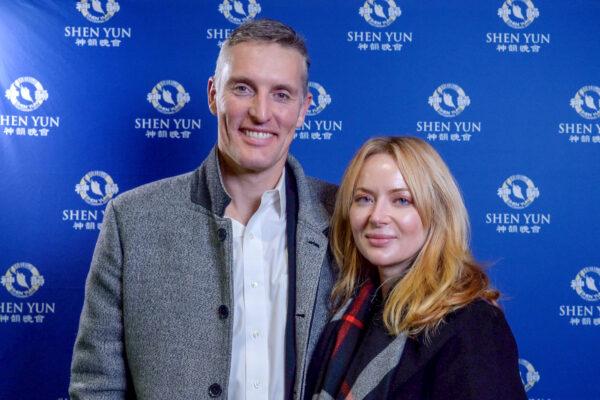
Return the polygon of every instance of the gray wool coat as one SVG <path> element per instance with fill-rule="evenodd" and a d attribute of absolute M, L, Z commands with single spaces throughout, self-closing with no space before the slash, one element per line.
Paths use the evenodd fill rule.
<path fill-rule="evenodd" d="M 233 310 L 232 287 L 232 229 L 230 220 L 223 217 L 225 208 L 230 200 L 223 187 L 219 170 L 217 153 L 215 148 L 198 169 L 190 173 L 148 184 L 123 194 L 108 204 L 86 284 L 85 299 L 73 355 L 69 393 L 72 400 L 117 399 L 131 398 L 160 400 L 226 398 L 231 358 Z M 334 186 L 306 177 L 297 161 L 289 155 L 287 162 L 297 181 L 298 205 L 296 240 L 296 372 L 294 386 L 295 398 L 302 398 L 307 365 L 328 317 L 328 297 L 334 279 L 326 234 L 335 191 Z"/>

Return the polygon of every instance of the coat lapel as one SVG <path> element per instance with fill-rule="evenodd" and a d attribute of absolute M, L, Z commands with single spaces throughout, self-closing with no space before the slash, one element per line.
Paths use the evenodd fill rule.
<path fill-rule="evenodd" d="M 304 375 L 305 362 L 310 354 L 309 341 L 311 332 L 320 332 L 326 321 L 326 315 L 314 315 L 315 305 L 318 301 L 317 294 L 323 261 L 327 251 L 328 239 L 322 232 L 314 231 L 300 220 L 298 226 L 296 255 L 297 259 L 296 272 L 296 343 L 298 367 L 298 371 Z"/>
<path fill-rule="evenodd" d="M 329 317 L 327 304 L 333 279 L 329 268 L 323 268 L 327 257 L 328 243 L 327 230 L 329 223 L 329 214 L 321 202 L 311 190 L 309 181 L 305 176 L 299 164 L 293 157 L 288 156 L 288 165 L 292 172 L 297 184 L 298 202 L 298 214 L 296 232 L 296 300 L 295 319 L 296 331 L 295 335 L 296 345 L 296 374 L 295 391 L 297 396 L 302 395 L 302 383 L 304 379 L 306 365 L 319 336 Z"/>

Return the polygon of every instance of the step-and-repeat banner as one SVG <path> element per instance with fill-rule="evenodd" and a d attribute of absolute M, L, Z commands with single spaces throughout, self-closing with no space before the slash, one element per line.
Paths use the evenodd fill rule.
<path fill-rule="evenodd" d="M 470 213 L 475 255 L 488 265 L 493 282 L 504 294 L 503 306 L 519 344 L 521 377 L 531 399 L 599 399 L 600 275 L 600 1 L 498 0 L 423 1 L 413 0 L 174 0 L 1 0 L 0 9 L 0 398 L 8 400 L 67 400 L 70 360 L 84 294 L 84 282 L 107 202 L 137 185 L 196 169 L 216 141 L 216 120 L 207 109 L 206 86 L 221 44 L 238 24 L 252 18 L 270 17 L 289 23 L 306 37 L 313 62 L 309 86 L 315 100 L 291 148 L 309 174 L 337 183 L 349 159 L 364 140 L 375 135 L 413 134 L 426 140 L 440 151 L 459 181 Z"/>

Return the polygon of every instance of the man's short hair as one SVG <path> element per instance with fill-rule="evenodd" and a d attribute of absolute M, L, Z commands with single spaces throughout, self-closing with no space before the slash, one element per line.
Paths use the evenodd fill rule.
<path fill-rule="evenodd" d="M 308 87 L 308 71 L 310 64 L 310 60 L 304 39 L 293 29 L 289 26 L 275 20 L 269 19 L 259 19 L 245 22 L 236 28 L 222 46 L 218 57 L 214 76 L 217 81 L 222 68 L 226 53 L 231 48 L 238 44 L 248 42 L 254 42 L 275 43 L 287 48 L 290 48 L 298 51 L 305 61 L 305 72 L 303 77 L 303 86 L 306 94 Z"/>

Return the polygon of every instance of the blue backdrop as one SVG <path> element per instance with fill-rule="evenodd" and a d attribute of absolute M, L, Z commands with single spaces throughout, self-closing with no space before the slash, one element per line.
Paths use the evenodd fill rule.
<path fill-rule="evenodd" d="M 595 228 L 600 221 L 600 23 L 600 2 L 592 0 L 552 1 L 532 0 L 459 1 L 373 0 L 288 0 L 140 1 L 110 0 L 0 0 L 0 278 L 0 399 L 66 399 L 71 355 L 83 298 L 84 282 L 106 203 L 125 191 L 146 182 L 196 169 L 216 141 L 216 121 L 206 106 L 206 84 L 222 41 L 236 25 L 249 18 L 271 17 L 291 24 L 307 38 L 312 59 L 310 85 L 315 101 L 291 148 L 309 174 L 337 183 L 349 159 L 364 140 L 375 135 L 413 134 L 429 141 L 442 153 L 461 185 L 472 222 L 474 253 L 489 265 L 493 282 L 504 294 L 503 305 L 520 347 L 521 376 L 531 399 L 599 399 L 598 367 L 600 328 L 600 242 Z"/>

